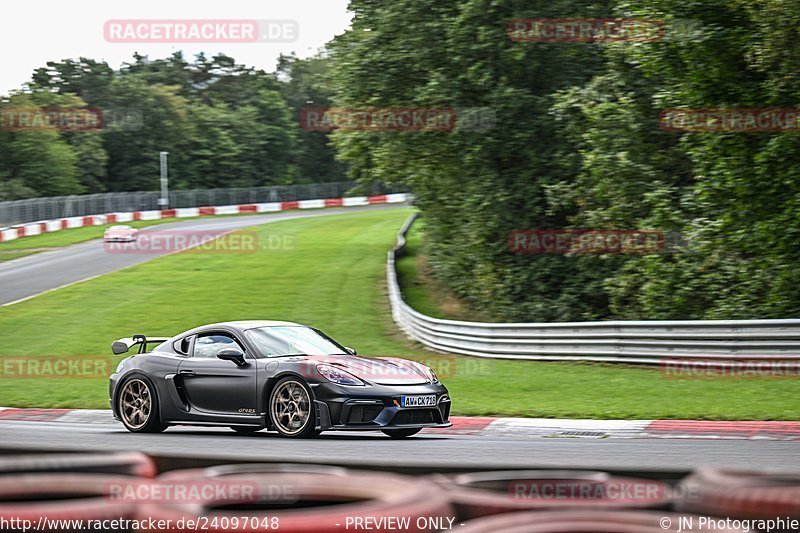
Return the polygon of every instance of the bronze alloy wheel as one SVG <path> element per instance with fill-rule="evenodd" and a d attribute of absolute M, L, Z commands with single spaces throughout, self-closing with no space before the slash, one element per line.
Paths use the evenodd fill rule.
<path fill-rule="evenodd" d="M 141 379 L 135 378 L 126 382 L 120 394 L 120 414 L 126 426 L 134 430 L 140 429 L 145 426 L 149 419 L 152 411 L 152 397 L 148 386 Z"/>
<path fill-rule="evenodd" d="M 161 422 L 158 409 L 158 399 L 155 394 L 152 386 L 146 378 L 140 377 L 132 377 L 123 383 L 118 399 L 118 412 L 123 423 L 130 432 L 162 432 L 168 425 Z"/>
<path fill-rule="evenodd" d="M 312 415 L 314 411 L 314 406 L 307 386 L 299 380 L 289 377 L 279 382 L 272 391 L 270 403 L 270 416 L 276 430 L 282 435 L 290 437 L 308 437 L 314 435 L 314 419 Z"/>

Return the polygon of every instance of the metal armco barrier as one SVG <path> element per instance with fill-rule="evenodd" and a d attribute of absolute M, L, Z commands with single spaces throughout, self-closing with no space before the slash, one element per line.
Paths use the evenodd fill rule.
<path fill-rule="evenodd" d="M 748 360 L 800 360 L 800 319 L 711 321 L 618 321 L 570 323 L 484 323 L 437 319 L 414 310 L 403 300 L 396 273 L 395 260 L 405 254 L 406 234 L 417 215 L 413 214 L 399 231 L 396 246 L 388 253 L 387 270 L 388 291 L 394 321 L 412 339 L 436 351 L 490 358 L 532 360 L 621 362 L 641 364 L 662 364 L 667 360 L 727 361 L 735 359 Z"/>

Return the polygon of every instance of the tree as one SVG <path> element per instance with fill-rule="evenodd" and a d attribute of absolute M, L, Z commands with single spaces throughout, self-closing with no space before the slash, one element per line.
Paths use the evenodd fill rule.
<path fill-rule="evenodd" d="M 279 58 L 277 72 L 283 81 L 281 85 L 282 95 L 291 109 L 292 127 L 297 133 L 298 141 L 292 164 L 296 169 L 298 180 L 308 183 L 346 181 L 346 168 L 336 157 L 336 151 L 332 143 L 328 132 L 310 131 L 301 127 L 301 117 L 304 110 L 310 108 L 327 108 L 331 106 L 332 90 L 330 76 L 333 61 L 324 52 L 314 57 L 302 60 L 293 55 L 289 56 L 283 55 Z"/>
<path fill-rule="evenodd" d="M 61 94 L 71 93 L 77 95 L 91 106 L 99 106 L 103 104 L 110 84 L 114 75 L 113 69 L 105 62 L 98 62 L 92 59 L 82 57 L 78 60 L 68 59 L 57 62 L 48 62 L 46 67 L 36 69 L 32 76 L 32 83 L 35 87 Z"/>
<path fill-rule="evenodd" d="M 577 219 L 612 225 L 622 216 L 626 223 L 675 230 L 683 235 L 682 244 L 666 254 L 628 259 L 622 269 L 606 281 L 612 311 L 617 317 L 633 319 L 746 319 L 796 316 L 800 309 L 797 235 L 800 230 L 800 172 L 795 162 L 800 146 L 794 133 L 664 133 L 656 125 L 663 108 L 748 108 L 795 107 L 798 100 L 798 28 L 790 22 L 800 20 L 800 6 L 795 2 L 769 0 L 764 2 L 716 1 L 643 0 L 619 2 L 619 10 L 629 16 L 665 19 L 666 39 L 656 45 L 608 48 L 608 67 L 583 90 L 574 90 L 561 101 L 562 110 L 579 109 L 572 128 L 583 145 L 582 171 L 576 188 L 584 197 Z"/>
<path fill-rule="evenodd" d="M 32 194 L 38 196 L 49 196 L 79 194 L 84 190 L 77 177 L 78 158 L 69 144 L 63 140 L 55 128 L 38 127 L 34 129 L 26 127 L 13 127 L 6 131 L 0 131 L 0 193 L 7 199 L 19 198 Z M 36 112 L 43 113 L 45 109 L 36 103 L 31 95 L 17 93 L 0 104 L 0 112 L 9 113 L 22 111 L 30 113 Z"/>
<path fill-rule="evenodd" d="M 130 74 L 115 79 L 109 89 L 109 105 L 120 109 L 132 107 L 141 114 L 141 124 L 111 124 L 104 134 L 103 141 L 109 156 L 108 179 L 107 187 L 110 191 L 133 190 L 156 190 L 159 185 L 159 151 L 170 151 L 171 177 L 178 183 L 189 178 L 183 172 L 188 166 L 188 157 L 185 149 L 189 124 L 189 111 L 187 99 L 179 95 L 180 86 L 149 85 L 140 75 Z"/>
<path fill-rule="evenodd" d="M 601 50 L 598 46 L 512 42 L 507 33 L 509 20 L 528 17 L 603 16 L 610 1 L 585 2 L 577 8 L 572 1 L 502 1 L 463 0 L 449 3 L 405 0 L 390 3 L 354 0 L 349 7 L 355 14 L 352 29 L 333 42 L 335 105 L 346 108 L 490 108 L 496 116 L 496 127 L 487 129 L 456 128 L 453 132 L 385 132 L 337 131 L 333 136 L 341 158 L 349 164 L 351 176 L 359 180 L 409 183 L 426 218 L 426 232 L 430 245 L 429 263 L 435 275 L 461 296 L 496 317 L 514 320 L 565 320 L 602 317 L 607 311 L 607 296 L 603 288 L 604 275 L 614 269 L 601 259 L 546 256 L 532 257 L 509 253 L 508 232 L 518 229 L 563 227 L 571 213 L 551 204 L 547 195 L 548 187 L 575 177 L 580 161 L 575 156 L 575 144 L 564 140 L 551 113 L 555 92 L 587 82 L 602 65 Z"/>

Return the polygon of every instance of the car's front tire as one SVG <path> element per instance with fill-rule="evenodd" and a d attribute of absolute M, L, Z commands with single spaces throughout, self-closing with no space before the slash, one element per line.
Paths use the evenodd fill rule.
<path fill-rule="evenodd" d="M 158 398 L 153 385 L 146 377 L 137 375 L 126 379 L 120 386 L 120 392 L 117 398 L 117 411 L 124 426 L 131 432 L 156 433 L 164 431 L 168 426 L 160 421 Z"/>
<path fill-rule="evenodd" d="M 404 428 L 402 429 L 392 429 L 380 430 L 385 434 L 392 438 L 396 439 L 409 437 L 421 431 L 421 428 Z"/>
<path fill-rule="evenodd" d="M 269 402 L 269 412 L 272 425 L 281 436 L 293 438 L 312 438 L 318 434 L 315 429 L 316 417 L 316 408 L 311 390 L 303 380 L 291 375 L 280 380 L 271 391 Z"/>

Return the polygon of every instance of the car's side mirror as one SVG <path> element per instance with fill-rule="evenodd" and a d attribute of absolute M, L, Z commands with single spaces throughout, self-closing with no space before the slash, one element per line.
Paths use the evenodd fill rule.
<path fill-rule="evenodd" d="M 112 345 L 112 350 L 115 355 L 120 355 L 127 352 L 129 348 L 125 342 L 119 341 L 115 341 Z"/>
<path fill-rule="evenodd" d="M 246 364 L 244 354 L 240 349 L 236 348 L 223 348 L 217 354 L 217 358 L 234 362 L 238 366 L 245 366 Z"/>
<path fill-rule="evenodd" d="M 354 348 L 350 347 L 345 347 L 346 351 L 352 355 L 357 355 L 357 351 Z"/>

